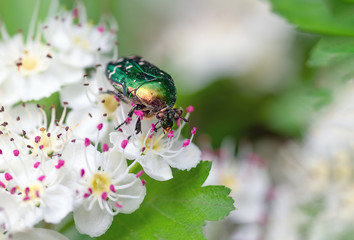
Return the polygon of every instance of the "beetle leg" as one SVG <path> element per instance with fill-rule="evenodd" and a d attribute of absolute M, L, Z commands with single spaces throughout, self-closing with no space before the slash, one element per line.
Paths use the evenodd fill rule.
<path fill-rule="evenodd" d="M 155 123 L 155 128 L 154 130 L 156 133 L 158 129 L 162 127 L 160 126 L 161 127 L 157 127 L 159 123 L 160 125 L 161 121 L 159 120 Z"/>
<path fill-rule="evenodd" d="M 189 120 L 188 120 L 183 117 L 178 117 L 181 119 L 186 122 L 189 122 Z"/>
<path fill-rule="evenodd" d="M 129 111 L 128 116 L 130 119 L 132 117 L 134 112 L 137 108 L 137 105 L 136 105 Z"/>
<path fill-rule="evenodd" d="M 117 130 L 122 126 L 127 123 L 125 122 L 124 122 L 120 124 L 116 127 L 115 126 L 115 130 Z"/>
<path fill-rule="evenodd" d="M 135 130 L 136 134 L 143 132 L 141 130 L 141 120 L 142 119 L 138 118 L 136 123 Z"/>

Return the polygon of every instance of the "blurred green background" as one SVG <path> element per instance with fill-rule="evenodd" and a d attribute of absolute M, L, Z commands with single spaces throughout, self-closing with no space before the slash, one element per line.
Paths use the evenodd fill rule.
<path fill-rule="evenodd" d="M 258 24 L 265 21 L 256 17 L 265 14 L 272 15 L 266 7 L 256 5 L 258 1 L 220 1 L 218 7 L 200 1 L 190 2 L 186 1 L 156 0 L 143 1 L 133 0 L 122 0 L 118 1 L 108 0 L 98 1 L 83 1 L 87 8 L 89 19 L 97 24 L 103 15 L 113 15 L 119 26 L 117 37 L 119 44 L 119 56 L 126 56 L 135 54 L 143 56 L 172 75 L 176 83 L 178 92 L 177 106 L 186 107 L 191 104 L 195 107 L 190 126 L 198 126 L 197 142 L 201 143 L 210 141 L 215 148 L 219 147 L 221 142 L 228 135 L 238 140 L 243 139 L 256 140 L 265 137 L 275 138 L 281 141 L 290 138 L 302 138 L 311 117 L 311 113 L 319 109 L 331 99 L 330 90 L 317 86 L 314 80 L 317 72 L 306 64 L 311 49 L 318 40 L 317 36 L 303 33 L 296 30 L 279 17 L 277 21 L 282 21 L 288 32 L 286 37 L 271 37 L 283 34 L 281 29 L 277 32 L 272 30 L 273 19 L 263 26 Z M 257 41 L 261 41 L 265 38 L 270 39 L 267 44 L 261 45 L 261 51 L 266 50 L 261 59 L 253 56 L 258 65 L 247 70 L 236 71 L 244 62 L 237 51 L 224 57 L 224 44 L 218 40 L 230 38 L 229 29 L 236 32 L 237 28 L 251 32 L 248 42 L 255 42 L 255 46 L 246 46 L 256 51 L 260 48 Z M 0 18 L 10 33 L 14 35 L 20 28 L 26 34 L 36 0 L 1 0 L 0 5 Z M 183 41 L 191 33 L 194 40 L 200 38 L 200 45 L 209 40 L 207 47 L 192 53 L 193 45 L 184 48 Z M 192 55 L 191 63 L 183 65 L 175 64 L 175 52 L 182 56 Z M 39 20 L 44 20 L 51 1 L 40 1 Z M 62 0 L 60 5 L 68 9 L 72 8 L 74 1 Z M 215 75 L 208 66 L 220 66 Z M 266 64 L 277 58 L 277 62 L 269 69 Z M 200 75 L 198 82 L 191 89 L 189 84 L 195 80 Z M 279 48 L 271 49 L 286 44 L 283 52 L 279 53 Z M 208 60 L 205 70 L 198 65 Z M 197 65 L 201 74 L 192 73 Z M 216 25 L 214 19 L 221 19 Z M 239 18 L 234 18 L 234 14 L 239 14 Z M 234 46 L 238 45 L 236 36 Z M 178 35 L 182 40 L 174 38 Z M 239 49 L 242 53 L 243 44 Z M 201 53 L 200 59 L 196 54 Z M 247 13 L 253 14 L 250 18 Z M 269 86 L 265 81 L 270 81 Z M 257 11 L 263 11 L 260 15 Z M 227 69 L 224 65 L 230 65 Z"/>

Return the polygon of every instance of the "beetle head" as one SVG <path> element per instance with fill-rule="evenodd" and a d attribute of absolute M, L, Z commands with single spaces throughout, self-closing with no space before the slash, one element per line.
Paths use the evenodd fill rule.
<path fill-rule="evenodd" d="M 165 133 L 171 132 L 174 121 L 176 121 L 182 115 L 183 111 L 182 109 L 178 109 L 169 107 L 166 107 L 158 112 L 156 116 L 156 117 L 161 123 L 161 125 Z"/>

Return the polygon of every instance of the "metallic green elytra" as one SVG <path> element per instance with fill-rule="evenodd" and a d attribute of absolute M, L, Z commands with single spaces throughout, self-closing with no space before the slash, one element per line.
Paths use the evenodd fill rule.
<path fill-rule="evenodd" d="M 147 117 L 156 116 L 166 133 L 170 131 L 174 120 L 177 120 L 182 115 L 182 110 L 173 108 L 177 96 L 175 84 L 171 76 L 154 65 L 140 57 L 136 56 L 120 58 L 119 60 L 108 63 L 106 69 L 106 76 L 115 89 L 114 93 L 123 101 L 127 103 L 134 103 L 135 106 L 133 110 L 141 110 L 146 118 Z M 138 126 L 136 130 L 140 130 Z"/>

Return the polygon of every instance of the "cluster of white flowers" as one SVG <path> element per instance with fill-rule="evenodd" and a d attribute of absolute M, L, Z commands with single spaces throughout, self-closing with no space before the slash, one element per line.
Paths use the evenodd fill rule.
<path fill-rule="evenodd" d="M 247 144 L 243 144 L 239 149 L 238 160 L 234 157 L 236 142 L 228 138 L 223 141 L 219 152 L 211 152 L 209 146 L 203 150 L 202 160 L 213 160 L 213 164 L 209 176 L 203 185 L 210 185 L 221 184 L 231 188 L 231 196 L 235 201 L 236 211 L 231 212 L 222 222 L 209 222 L 205 228 L 207 239 L 218 239 L 224 235 L 224 239 L 259 239 L 263 234 L 262 230 L 264 227 L 268 212 L 268 201 L 272 191 L 271 182 L 267 170 L 267 165 L 266 161 L 252 151 Z M 232 227 L 233 224 L 237 224 L 237 228 Z"/>
<path fill-rule="evenodd" d="M 232 188 L 232 195 L 235 200 L 235 205 L 238 210 L 230 214 L 223 222 L 207 225 L 207 235 L 212 239 L 220 239 L 220 234 L 227 231 L 229 239 L 300 240 L 318 240 L 353 239 L 354 207 L 354 187 L 353 183 L 354 171 L 354 165 L 352 159 L 354 155 L 353 112 L 354 108 L 353 101 L 354 86 L 353 82 L 349 82 L 336 93 L 332 104 L 321 110 L 310 127 L 302 143 L 291 142 L 278 144 L 277 148 L 273 147 L 273 155 L 268 162 L 270 166 L 267 170 L 263 165 L 251 164 L 250 159 L 242 157 L 243 146 L 239 146 L 239 155 L 237 161 L 233 156 L 235 150 L 230 147 L 236 144 L 223 145 L 221 151 L 230 150 L 231 154 L 208 155 L 205 159 L 215 159 L 212 170 L 208 179 L 207 184 L 223 184 Z M 275 176 L 274 169 L 277 173 L 280 176 Z"/>
<path fill-rule="evenodd" d="M 145 180 L 140 178 L 144 172 L 155 180 L 167 180 L 173 178 L 171 167 L 185 170 L 196 166 L 201 158 L 201 152 L 191 141 L 197 129 L 192 129 L 190 139 L 183 139 L 180 133 L 186 122 L 177 121 L 177 127 L 166 135 L 156 124 L 157 118 L 142 119 L 142 132 L 137 134 L 134 130 L 137 119 L 143 117 L 138 110 L 132 118 L 126 119 L 131 106 L 121 102 L 115 95 L 106 93 L 112 89 L 103 72 L 107 60 L 117 58 L 115 40 L 117 28 L 112 20 L 102 21 L 98 25 L 88 24 L 84 7 L 79 4 L 72 12 L 62 11 L 55 15 L 53 14 L 43 23 L 36 25 L 33 19 L 28 36 L 25 40 L 22 32 L 10 37 L 1 27 L 0 55 L 0 238 L 11 239 L 57 239 L 67 239 L 62 235 L 50 229 L 33 228 L 42 221 L 52 224 L 58 224 L 72 211 L 76 227 L 80 233 L 87 234 L 93 237 L 103 235 L 112 223 L 114 216 L 120 213 L 132 213 L 141 205 L 146 194 Z M 59 92 L 63 110 L 57 118 L 58 107 L 53 106 L 47 111 L 43 106 L 29 101 L 42 99 L 56 92 Z M 188 107 L 185 118 L 187 120 L 194 107 Z M 96 69 L 94 76 L 87 75 L 88 69 Z M 56 12 L 58 2 L 54 1 L 51 12 Z M 115 129 L 122 121 L 128 123 L 116 130 Z M 141 165 L 143 171 L 137 172 L 137 164 Z M 47 120 L 47 112 L 51 116 Z"/>

